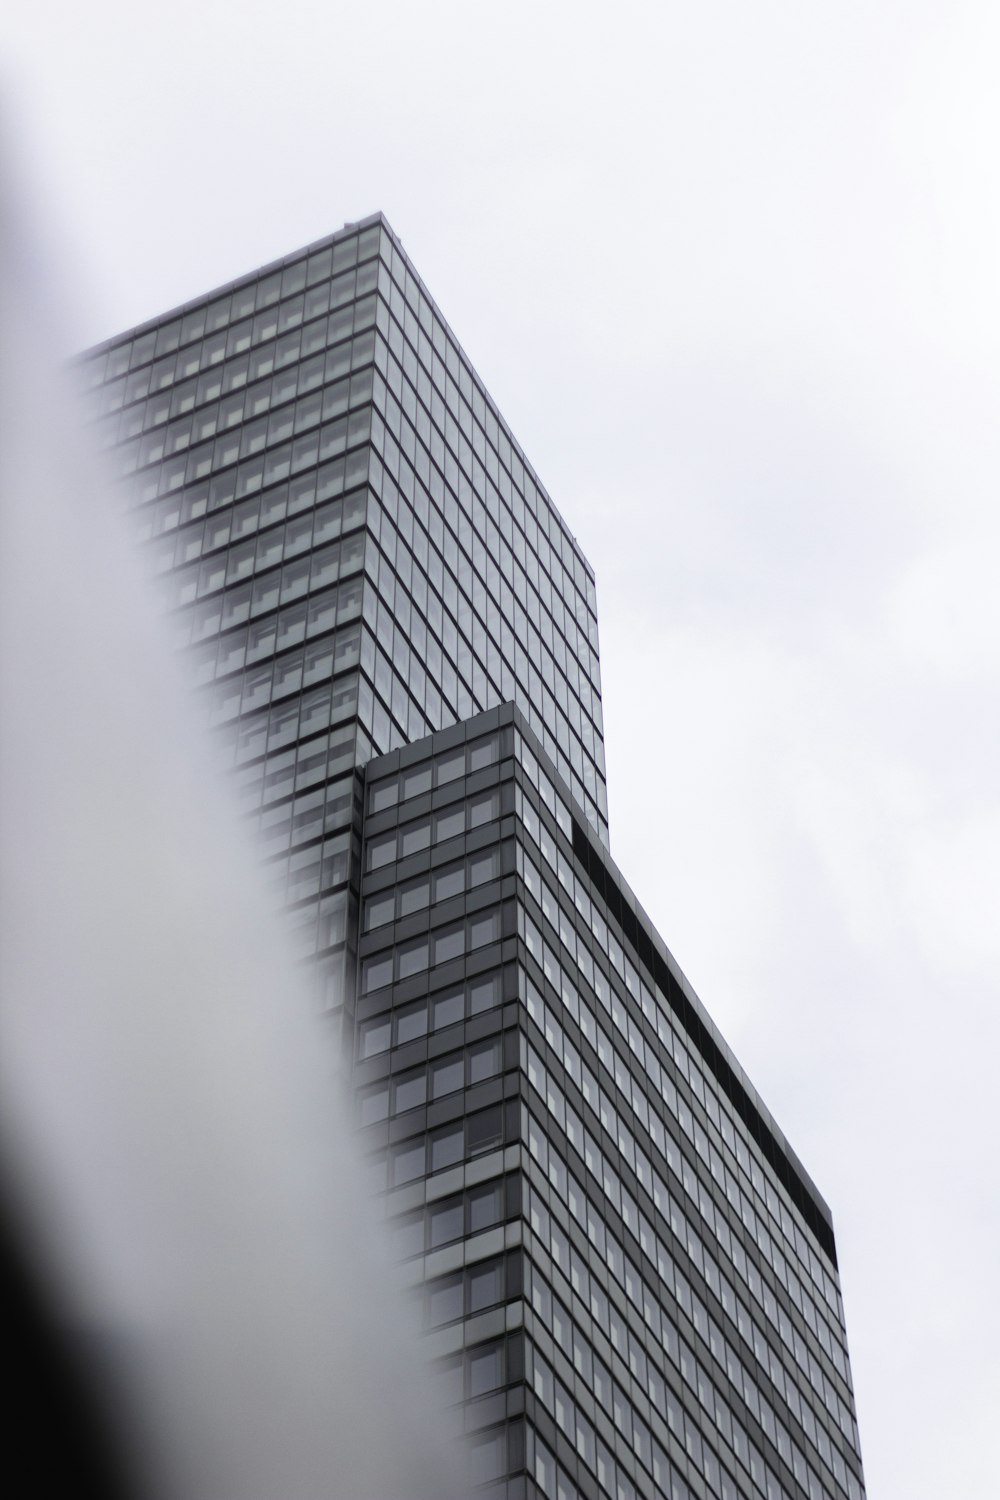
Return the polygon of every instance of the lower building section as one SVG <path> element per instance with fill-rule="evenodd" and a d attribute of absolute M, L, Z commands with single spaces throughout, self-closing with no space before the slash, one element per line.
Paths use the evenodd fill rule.
<path fill-rule="evenodd" d="M 421 1299 L 427 1345 L 468 1438 L 476 1485 L 497 1496 L 665 1497 L 861 1500 L 864 1490 L 831 1223 L 823 1202 L 516 708 L 506 705 L 370 762 L 363 778 L 359 941 L 353 1055 L 357 1125 L 405 1276 Z"/>

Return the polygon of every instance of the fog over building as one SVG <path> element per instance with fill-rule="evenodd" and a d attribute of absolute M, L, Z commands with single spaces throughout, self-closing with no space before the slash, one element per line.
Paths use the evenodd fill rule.
<path fill-rule="evenodd" d="M 609 849 L 594 574 L 386 222 L 379 214 L 92 350 L 82 364 L 91 412 L 121 480 L 220 765 L 229 771 L 321 1010 L 351 1058 L 358 1132 L 398 1255 L 424 1306 L 427 1348 L 463 1417 L 482 1494 L 516 1497 L 841 1497 L 864 1493 L 831 1213 L 613 862 Z"/>

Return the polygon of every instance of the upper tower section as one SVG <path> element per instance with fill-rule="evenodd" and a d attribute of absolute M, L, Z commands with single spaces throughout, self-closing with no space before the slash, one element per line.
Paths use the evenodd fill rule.
<path fill-rule="evenodd" d="M 515 701 L 560 771 L 598 837 L 607 844 L 607 812 L 595 586 L 591 569 L 386 221 L 378 214 L 104 344 L 87 355 L 83 367 L 101 425 L 176 615 L 178 641 L 194 653 L 223 759 L 240 766 L 271 747 L 276 727 L 258 722 L 275 698 L 321 684 L 311 657 L 299 673 L 291 654 L 311 631 L 310 600 L 364 560 L 358 652 L 344 651 L 330 673 L 344 672 L 338 699 L 341 718 L 356 708 L 355 756 L 359 763 L 505 701 Z M 329 546 L 350 527 L 361 532 L 333 557 Z M 272 654 L 278 658 L 269 685 L 263 682 Z M 345 496 L 337 517 L 323 508 Z"/>

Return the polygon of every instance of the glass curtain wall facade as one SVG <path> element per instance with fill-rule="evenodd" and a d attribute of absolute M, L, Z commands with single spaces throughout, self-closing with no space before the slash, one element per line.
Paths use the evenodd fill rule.
<path fill-rule="evenodd" d="M 329 1005 L 351 997 L 357 848 L 352 769 L 379 754 L 502 702 L 517 701 L 606 842 L 607 815 L 594 579 L 591 570 L 382 216 L 376 216 L 91 351 L 82 363 L 87 401 L 162 590 L 177 645 L 187 653 L 222 765 L 233 768 L 248 815 L 257 819 L 277 901 L 287 907 L 300 954 L 314 962 Z"/>
<path fill-rule="evenodd" d="M 382 216 L 378 215 L 93 350 L 81 361 L 88 402 L 192 677 L 200 710 L 258 839 L 269 882 L 350 1052 L 358 1127 L 405 1271 L 424 1301 L 428 1344 L 465 1416 L 477 1483 L 495 1496 L 860 1498 L 863 1487 L 830 1214 L 609 858 L 594 575 Z"/>

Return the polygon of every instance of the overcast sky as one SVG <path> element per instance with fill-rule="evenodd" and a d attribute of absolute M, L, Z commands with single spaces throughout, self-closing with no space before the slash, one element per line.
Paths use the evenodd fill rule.
<path fill-rule="evenodd" d="M 379 208 L 386 214 L 598 573 L 612 853 L 834 1209 L 866 1471 L 872 1500 L 993 1500 L 1000 1491 L 996 1059 L 1000 1049 L 999 488 L 1000 12 L 992 3 L 830 0 L 648 5 L 239 3 L 36 3 L 5 19 L 6 125 L 46 234 L 37 255 L 57 277 L 67 349 L 108 336 Z"/>

